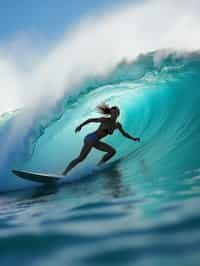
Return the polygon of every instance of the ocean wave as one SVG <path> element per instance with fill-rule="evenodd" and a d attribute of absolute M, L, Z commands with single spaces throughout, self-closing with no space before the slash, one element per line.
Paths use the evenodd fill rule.
<path fill-rule="evenodd" d="M 200 56 L 199 52 L 184 53 L 156 51 L 141 55 L 131 62 L 121 61 L 109 74 L 102 76 L 90 76 L 70 92 L 65 94 L 61 100 L 53 107 L 37 112 L 32 109 L 23 109 L 8 113 L 0 117 L 0 130 L 1 156 L 0 173 L 1 171 L 0 191 L 13 190 L 35 185 L 20 179 L 11 174 L 11 169 L 15 168 L 48 172 L 61 172 L 68 161 L 72 159 L 79 152 L 84 135 L 93 130 L 95 126 L 88 126 L 78 135 L 74 135 L 74 129 L 78 123 L 91 116 L 96 116 L 95 107 L 99 102 L 105 101 L 110 104 L 119 105 L 122 111 L 120 119 L 126 130 L 133 134 L 141 137 L 141 144 L 131 145 L 129 141 L 124 139 L 117 133 L 113 136 L 107 138 L 107 142 L 118 148 L 118 157 L 127 157 L 126 160 L 132 160 L 142 162 L 142 172 L 141 165 L 136 167 L 137 175 L 143 175 L 148 164 L 155 175 L 172 175 L 176 172 L 182 172 L 199 168 L 200 164 L 198 153 L 200 121 L 199 100 L 200 95 L 199 86 Z M 87 174 L 92 165 L 96 163 L 100 156 L 99 152 L 93 152 L 86 161 L 72 175 L 80 177 Z"/>

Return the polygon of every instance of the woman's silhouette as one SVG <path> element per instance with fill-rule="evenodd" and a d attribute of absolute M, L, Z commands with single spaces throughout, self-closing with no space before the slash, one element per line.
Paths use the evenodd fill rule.
<path fill-rule="evenodd" d="M 119 117 L 120 113 L 120 109 L 116 106 L 109 107 L 107 104 L 104 103 L 99 105 L 98 104 L 97 108 L 100 113 L 104 115 L 103 117 L 97 118 L 92 118 L 87 120 L 77 127 L 75 130 L 76 133 L 80 131 L 82 127 L 89 123 L 100 123 L 100 124 L 97 130 L 87 135 L 84 140 L 84 144 L 82 149 L 78 157 L 71 161 L 63 172 L 62 174 L 65 175 L 73 168 L 79 163 L 85 159 L 93 147 L 104 152 L 106 152 L 107 153 L 103 156 L 98 165 L 100 165 L 104 163 L 109 160 L 109 159 L 115 155 L 116 151 L 113 147 L 101 141 L 100 140 L 105 137 L 109 134 L 112 135 L 115 130 L 117 129 L 121 132 L 123 136 L 128 138 L 134 141 L 140 141 L 140 138 L 134 137 L 128 134 L 123 128 L 121 124 L 122 123 L 117 122 L 117 118 Z"/>

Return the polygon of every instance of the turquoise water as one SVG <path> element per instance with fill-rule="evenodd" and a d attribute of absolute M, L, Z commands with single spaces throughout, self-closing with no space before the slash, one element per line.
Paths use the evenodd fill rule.
<path fill-rule="evenodd" d="M 0 169 L 0 251 L 1 265 L 93 265 L 200 265 L 200 217 L 199 213 L 200 195 L 200 160 L 199 151 L 200 137 L 199 133 L 200 127 L 200 56 L 197 52 L 182 55 L 170 54 L 157 62 L 157 51 L 139 57 L 132 63 L 121 62 L 112 72 L 102 77 L 90 77 L 62 99 L 55 107 L 50 109 L 44 114 L 36 113 L 27 127 L 22 126 L 33 110 L 19 110 L 3 115 L 0 119 L 0 141 L 2 149 Z M 136 143 L 124 138 L 118 132 L 104 140 L 118 149 L 114 160 L 120 159 L 110 167 L 100 172 L 93 171 L 97 161 L 101 158 L 102 153 L 94 150 L 85 161 L 66 178 L 64 183 L 54 187 L 41 187 L 34 183 L 21 180 L 10 173 L 11 169 L 16 168 L 60 173 L 68 162 L 79 152 L 84 136 L 95 128 L 95 124 L 85 127 L 80 134 L 74 134 L 74 128 L 83 120 L 97 115 L 94 107 L 101 101 L 120 106 L 121 110 L 120 120 L 127 131 L 141 138 L 141 143 Z"/>

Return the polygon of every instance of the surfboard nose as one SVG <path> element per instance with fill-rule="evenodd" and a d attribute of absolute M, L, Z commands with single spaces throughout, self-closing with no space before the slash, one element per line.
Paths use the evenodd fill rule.
<path fill-rule="evenodd" d="M 25 171 L 17 170 L 13 169 L 12 172 L 13 173 L 17 176 L 26 180 L 30 181 L 37 182 L 45 184 L 53 184 L 57 183 L 65 178 L 61 175 L 50 174 L 35 172 Z"/>

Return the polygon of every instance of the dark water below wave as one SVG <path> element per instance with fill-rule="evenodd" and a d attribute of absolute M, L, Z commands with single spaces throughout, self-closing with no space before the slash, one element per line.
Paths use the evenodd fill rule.
<path fill-rule="evenodd" d="M 131 185 L 127 175 L 125 180 L 121 180 L 121 175 L 113 176 L 113 171 L 120 171 L 121 163 L 104 175 L 92 176 L 73 184 L 69 184 L 58 188 L 41 188 L 2 195 L 0 199 L 0 249 L 1 265 L 108 265 L 199 265 L 200 257 L 200 232 L 199 228 L 200 216 L 198 211 L 200 202 L 199 195 L 200 185 L 199 170 L 191 173 L 186 173 L 182 176 L 173 176 L 169 183 L 168 177 L 154 179 L 147 177 L 135 181 L 135 186 Z"/>
<path fill-rule="evenodd" d="M 1 172 L 0 185 L 0 256 L 1 265 L 59 265 L 82 266 L 109 265 L 126 265 L 199 266 L 200 262 L 200 158 L 199 154 L 200 136 L 200 104 L 200 58 L 198 53 L 177 56 L 172 54 L 155 64 L 155 53 L 139 57 L 133 64 L 121 63 L 108 77 L 92 79 L 81 85 L 80 93 L 64 101 L 64 109 L 52 115 L 48 121 L 35 121 L 30 129 L 19 139 L 15 137 L 0 167 Z M 118 132 L 105 140 L 116 148 L 118 152 L 116 158 L 123 158 L 108 169 L 88 176 L 89 171 L 103 155 L 99 152 L 93 151 L 84 163 L 71 174 L 71 180 L 80 178 L 73 182 L 56 187 L 38 187 L 34 184 L 22 180 L 10 174 L 10 168 L 19 168 L 55 172 L 60 172 L 68 161 L 79 152 L 83 137 L 95 127 L 91 126 L 84 129 L 78 136 L 73 131 L 76 125 L 82 120 L 95 115 L 94 110 L 95 105 L 104 100 L 109 103 L 120 105 L 122 112 L 120 119 L 127 131 L 141 137 L 141 143 L 134 143 L 121 137 Z M 21 117 L 22 111 L 2 117 L 0 121 L 0 140 L 2 147 L 6 143 L 8 133 Z M 15 192 L 8 192 L 8 191 L 19 189 Z"/>

